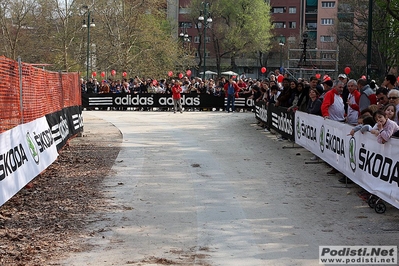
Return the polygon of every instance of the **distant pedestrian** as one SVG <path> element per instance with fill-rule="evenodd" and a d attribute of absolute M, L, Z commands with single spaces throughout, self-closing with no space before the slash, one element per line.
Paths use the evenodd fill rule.
<path fill-rule="evenodd" d="M 172 97 L 174 105 L 174 112 L 175 114 L 177 110 L 177 106 L 179 106 L 180 113 L 184 112 L 182 111 L 181 96 L 182 89 L 179 81 L 177 80 L 176 80 L 174 85 L 172 88 Z"/>
<path fill-rule="evenodd" d="M 224 85 L 224 89 L 227 96 L 227 101 L 226 112 L 230 113 L 230 107 L 232 112 L 236 111 L 235 110 L 235 99 L 236 95 L 240 89 L 232 77 L 231 77 L 228 82 Z"/>

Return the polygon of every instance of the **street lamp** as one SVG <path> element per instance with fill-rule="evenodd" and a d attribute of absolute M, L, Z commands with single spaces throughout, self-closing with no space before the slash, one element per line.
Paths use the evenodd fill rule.
<path fill-rule="evenodd" d="M 87 28 L 87 45 L 86 64 L 86 70 L 87 72 L 86 77 L 87 82 L 89 78 L 89 74 L 90 56 L 90 29 L 91 27 L 95 27 L 94 20 L 95 19 L 90 20 L 91 10 L 90 12 L 90 7 L 86 6 L 83 6 L 84 9 L 87 9 L 87 23 L 86 20 L 83 20 L 82 28 Z"/>
<path fill-rule="evenodd" d="M 181 31 L 179 35 L 182 39 L 182 43 L 183 47 L 184 50 L 185 42 L 189 42 L 189 36 L 187 32 L 187 26 L 185 22 L 184 24 L 183 22 Z"/>
<path fill-rule="evenodd" d="M 279 40 L 280 50 L 280 72 L 283 72 L 281 71 L 282 67 L 282 61 L 283 47 L 285 44 L 283 40 L 283 36 L 280 36 L 280 42 Z"/>
<path fill-rule="evenodd" d="M 200 11 L 200 15 L 198 19 L 203 25 L 204 27 L 203 33 L 204 37 L 203 39 L 204 51 L 203 73 L 203 80 L 205 80 L 206 64 L 206 29 L 208 26 L 212 21 L 211 15 L 209 11 L 210 4 L 207 2 L 202 2 L 201 5 L 203 9 Z"/>

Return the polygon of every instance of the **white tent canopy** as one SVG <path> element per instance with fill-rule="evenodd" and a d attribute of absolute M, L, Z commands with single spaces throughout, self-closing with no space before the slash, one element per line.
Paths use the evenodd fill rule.
<path fill-rule="evenodd" d="M 220 73 L 224 75 L 235 76 L 236 76 L 240 75 L 232 71 L 227 71 L 225 72 Z"/>
<path fill-rule="evenodd" d="M 207 70 L 206 72 L 205 70 L 205 75 L 215 75 L 218 73 L 211 71 Z M 201 76 L 204 72 L 200 72 Z"/>

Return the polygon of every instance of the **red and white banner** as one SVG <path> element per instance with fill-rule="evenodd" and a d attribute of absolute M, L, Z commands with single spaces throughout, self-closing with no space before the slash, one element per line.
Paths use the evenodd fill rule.
<path fill-rule="evenodd" d="M 39 174 L 55 161 L 58 155 L 57 149 L 49 126 L 45 117 L 42 117 L 31 122 L 20 125 L 10 130 L 0 134 L 0 206 L 3 204 Z"/>
<path fill-rule="evenodd" d="M 295 142 L 307 149 L 335 168 L 369 192 L 376 195 L 397 208 L 399 207 L 399 139 L 393 138 L 384 144 L 378 144 L 376 136 L 368 132 L 363 134 L 359 131 L 355 133 L 353 138 L 349 133 L 353 127 L 347 124 L 337 122 L 325 119 L 319 116 L 311 115 L 299 111 L 295 113 Z"/>

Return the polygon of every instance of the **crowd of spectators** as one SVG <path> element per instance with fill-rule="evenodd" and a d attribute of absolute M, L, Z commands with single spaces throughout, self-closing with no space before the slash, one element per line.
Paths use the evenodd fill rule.
<path fill-rule="evenodd" d="M 322 80 L 315 76 L 305 79 L 294 79 L 286 75 L 282 78 L 277 69 L 275 74 L 270 74 L 267 78 L 260 80 L 246 78 L 244 74 L 234 79 L 235 93 L 235 97 L 250 97 L 256 102 L 261 101 L 285 108 L 289 111 L 294 112 L 298 110 L 322 116 L 326 118 L 348 123 L 352 125 L 357 125 L 358 118 L 366 111 L 371 111 L 371 117 L 376 110 L 383 110 L 387 104 L 393 104 L 395 108 L 395 116 L 389 118 L 398 124 L 399 100 L 399 93 L 396 77 L 392 74 L 387 75 L 379 87 L 373 80 L 369 85 L 365 79 L 350 79 L 344 74 L 339 74 L 336 80 L 326 75 Z M 231 80 L 224 77 L 215 80 L 211 78 L 204 80 L 198 77 L 184 77 L 180 79 L 163 79 L 159 81 L 151 79 L 141 79 L 137 76 L 134 78 L 117 80 L 109 79 L 100 82 L 92 78 L 87 81 L 82 79 L 81 85 L 82 93 L 128 93 L 132 94 L 143 93 L 151 93 L 172 94 L 172 88 L 176 82 L 180 83 L 182 93 L 210 94 L 219 97 L 227 97 L 227 85 Z"/>
<path fill-rule="evenodd" d="M 399 92 L 397 80 L 395 76 L 390 74 L 386 76 L 383 82 L 378 87 L 374 80 L 369 83 L 364 78 L 356 79 L 350 79 L 344 74 L 340 74 L 335 81 L 328 76 L 321 80 L 314 76 L 309 79 L 309 81 L 300 79 L 298 82 L 285 77 L 279 86 L 271 87 L 268 92 L 267 102 L 273 103 L 277 106 L 286 107 L 288 112 L 299 110 L 312 114 L 322 116 L 327 119 L 349 124 L 355 126 L 348 135 L 362 134 L 368 132 L 374 135 L 377 143 L 387 145 L 391 137 L 399 137 Z M 345 177 L 338 181 L 351 183 L 352 181 Z M 334 168 L 326 174 L 335 174 L 339 172 Z M 318 160 L 320 159 L 313 155 L 312 160 Z"/>
<path fill-rule="evenodd" d="M 196 93 L 201 94 L 205 93 L 219 97 L 227 97 L 229 105 L 232 104 L 234 109 L 234 98 L 240 97 L 250 97 L 255 102 L 265 102 L 266 105 L 273 104 L 280 107 L 287 108 L 287 112 L 294 112 L 298 110 L 354 126 L 353 130 L 347 133 L 351 135 L 366 133 L 367 131 L 376 136 L 376 141 L 381 144 L 386 144 L 391 137 L 399 137 L 399 92 L 397 78 L 389 73 L 379 87 L 374 80 L 369 83 L 364 78 L 356 79 L 348 79 L 347 74 L 339 74 L 335 80 L 326 75 L 323 79 L 313 76 L 308 79 L 297 79 L 291 78 L 287 75 L 282 76 L 277 70 L 264 79 L 260 80 L 248 78 L 244 74 L 234 79 L 223 77 L 216 80 L 210 79 L 203 80 L 198 77 L 185 77 L 181 79 L 171 79 L 157 81 L 150 79 L 131 78 L 130 80 L 105 80 L 100 83 L 93 78 L 86 82 L 82 80 L 82 93 L 154 93 L 173 94 L 172 88 L 175 84 L 179 84 L 181 88 L 181 93 Z M 234 87 L 234 97 L 227 89 Z M 333 169 L 327 174 L 336 174 L 337 170 Z M 268 132 L 267 125 L 260 123 Z M 348 182 L 348 179 L 340 179 L 341 182 Z M 311 160 L 319 160 L 315 155 Z M 282 136 L 278 140 L 285 140 Z M 226 111 L 231 110 L 227 107 Z"/>

